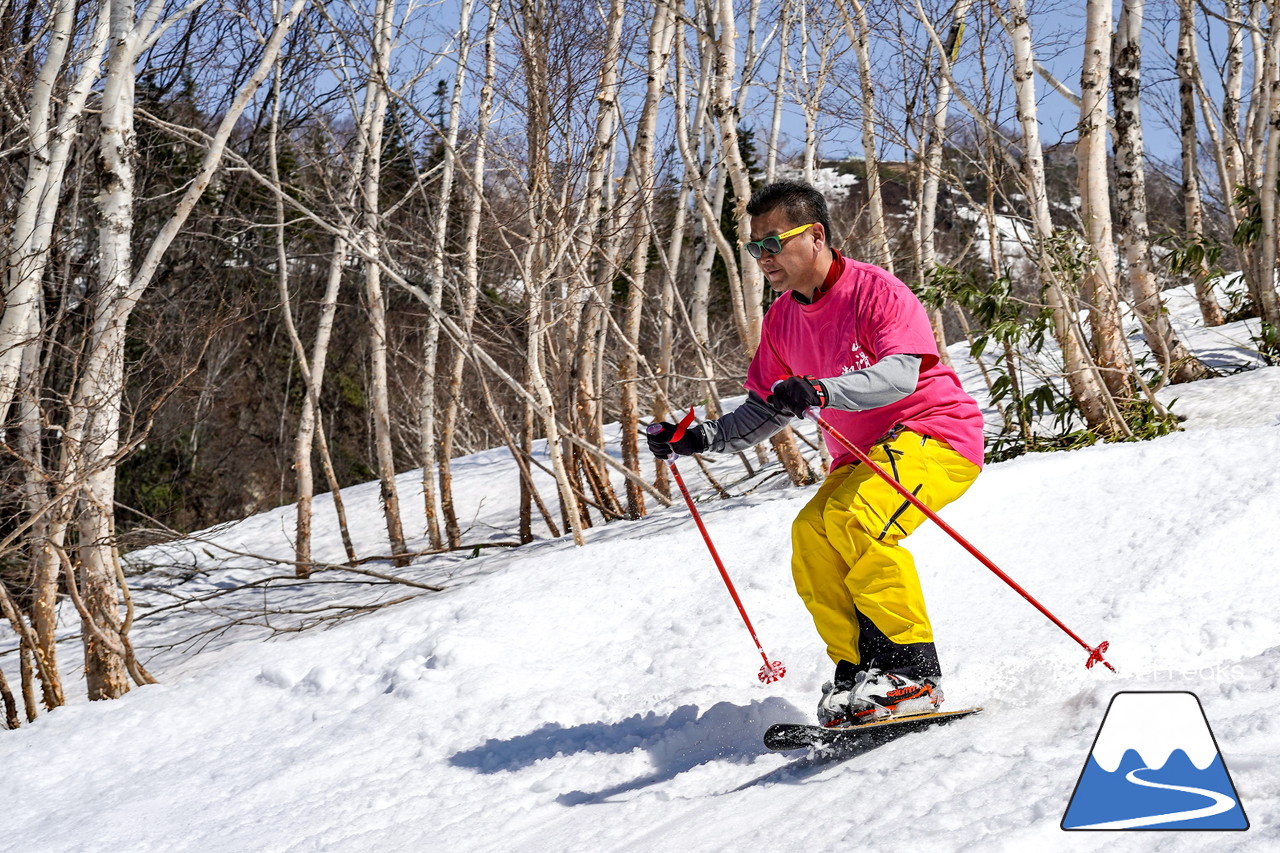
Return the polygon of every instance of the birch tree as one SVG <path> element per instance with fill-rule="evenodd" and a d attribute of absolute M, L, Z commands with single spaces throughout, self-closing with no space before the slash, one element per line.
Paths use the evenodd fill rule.
<path fill-rule="evenodd" d="M 461 323 L 464 333 L 470 336 L 475 319 L 480 290 L 478 257 L 490 128 L 493 107 L 496 72 L 496 36 L 501 0 L 490 0 L 484 42 L 484 71 L 477 112 L 469 179 L 461 291 Z M 456 346 L 449 371 L 445 410 L 441 419 L 439 474 L 442 513 L 445 524 L 445 538 L 449 547 L 456 548 L 461 545 L 461 533 L 453 500 L 451 460 L 460 408 L 466 359 L 465 350 Z"/>
<path fill-rule="evenodd" d="M 921 286 L 927 284 L 931 279 L 936 263 L 935 224 L 939 189 L 942 179 L 944 147 L 947 134 L 947 121 L 952 94 L 952 79 L 950 73 L 939 74 L 924 146 L 921 201 L 919 206 L 917 224 L 918 266 Z M 940 63 L 952 64 L 957 58 L 971 0 L 958 0 L 952 13 L 952 20 L 944 55 L 938 59 Z M 930 312 L 940 357 L 943 362 L 949 364 L 941 308 Z"/>
<path fill-rule="evenodd" d="M 335 509 L 340 534 L 349 562 L 356 563 L 357 557 L 352 541 L 340 487 L 331 459 L 324 427 L 320 415 L 320 392 L 324 382 L 343 275 L 349 255 L 348 246 L 353 237 L 350 225 L 364 168 L 365 134 L 357 134 L 354 153 L 340 183 L 339 203 L 343 212 L 342 231 L 333 241 L 315 335 L 309 355 L 296 326 L 290 293 L 285 233 L 286 213 L 283 193 L 276 193 L 274 198 L 277 223 L 277 258 L 282 319 L 302 375 L 305 390 L 293 445 L 293 465 L 297 493 L 295 539 L 296 571 L 299 577 L 308 577 L 312 570 L 312 508 L 315 487 L 312 457 L 317 445 Z M 271 122 L 268 149 L 270 176 L 275 187 L 282 187 L 278 164 L 277 138 L 285 70 L 279 59 L 274 72 Z M 358 127 L 367 127 L 373 103 L 366 97 Z"/>
<path fill-rule="evenodd" d="M 367 95 L 372 104 L 367 125 L 360 130 L 366 138 L 364 177 L 362 188 L 362 225 L 359 238 L 368 253 L 365 259 L 365 289 L 370 325 L 371 410 L 378 470 L 387 533 L 395 566 L 405 566 L 408 561 L 397 487 L 391 424 L 387 365 L 388 351 L 385 298 L 382 282 L 382 265 L 377 262 L 383 252 L 383 225 L 380 205 L 383 140 L 389 97 L 391 55 L 394 47 L 397 6 L 395 0 L 374 0 L 373 33 Z"/>
<path fill-rule="evenodd" d="M 32 591 L 31 630 L 23 635 L 23 654 L 33 656 L 47 709 L 65 702 L 57 663 L 55 610 L 61 566 L 54 548 L 61 545 L 61 528 L 51 525 L 43 445 L 46 440 L 40 395 L 43 312 L 43 282 L 50 258 L 53 234 L 71 150 L 79 131 L 91 87 L 98 77 L 108 31 L 109 7 L 100 8 L 83 18 L 76 14 L 76 3 L 60 2 L 54 6 L 47 28 L 47 48 L 26 105 L 26 141 L 27 165 L 24 186 L 14 205 L 13 227 L 8 236 L 3 315 L 0 319 L 0 423 L 6 422 L 13 403 L 18 402 L 17 449 L 24 462 L 23 504 L 31 526 L 30 586 Z M 23 618 L 16 607 L 12 618 Z"/>
<path fill-rule="evenodd" d="M 25 182 L 13 212 L 13 224 L 8 239 L 3 314 L 0 318 L 0 422 L 6 421 L 15 395 L 21 363 L 28 348 L 37 345 L 40 323 L 41 285 L 49 259 L 52 235 L 70 151 L 79 129 L 90 90 L 99 75 L 112 7 L 106 3 L 89 16 L 89 36 L 81 40 L 78 51 L 72 49 L 85 22 L 77 17 L 77 4 L 71 0 L 58 0 L 49 23 L 47 47 L 27 103 L 25 148 L 27 159 Z"/>
<path fill-rule="evenodd" d="M 1255 150 L 1261 165 L 1260 183 L 1258 187 L 1260 226 L 1259 272 L 1253 293 L 1263 325 L 1264 345 L 1280 349 L 1280 300 L 1276 287 L 1276 267 L 1280 236 L 1277 223 L 1280 171 L 1280 2 L 1265 0 L 1268 22 L 1265 46 L 1262 55 L 1258 109 L 1256 113 L 1259 142 Z"/>
<path fill-rule="evenodd" d="M 626 5 L 619 0 L 609 3 L 597 75 L 593 134 L 587 158 L 585 190 L 582 199 L 584 215 L 583 227 L 574 234 L 580 283 L 575 295 L 581 308 L 567 312 L 562 331 L 572 348 L 575 376 L 569 413 L 571 427 L 582 431 L 589 440 L 603 447 L 605 366 L 615 282 L 618 278 L 623 226 L 615 177 L 621 118 L 619 100 L 621 96 L 620 69 L 623 30 L 626 23 Z M 611 510 L 616 502 L 598 468 L 580 452 L 566 448 L 572 462 L 568 467 L 580 484 L 583 475 L 589 483 L 598 484 L 600 502 Z M 628 512 L 642 514 L 643 502 L 631 487 L 628 491 Z M 624 465 L 638 469 L 633 454 L 624 440 Z M 620 391 L 625 413 L 627 387 Z"/>
<path fill-rule="evenodd" d="M 1199 139 L 1197 117 L 1197 87 L 1199 80 L 1199 65 L 1196 47 L 1195 5 L 1192 0 L 1178 0 L 1179 20 L 1176 67 L 1179 84 L 1180 132 L 1180 160 L 1181 164 L 1184 238 L 1199 258 L 1188 272 L 1192 279 L 1203 322 L 1209 327 L 1222 325 L 1226 320 L 1214 294 L 1205 257 L 1204 215 L 1199 165 Z M 1239 125 L 1235 107 L 1229 95 L 1223 99 L 1224 128 L 1232 141 L 1236 139 L 1236 130 L 1230 125 Z M 1230 188 L 1225 152 L 1220 175 L 1225 189 Z M 1230 214 L 1234 209 L 1228 204 L 1225 208 Z M 1233 117 L 1229 122 L 1225 119 L 1229 113 Z M 1238 144 L 1228 143 L 1237 151 Z"/>
<path fill-rule="evenodd" d="M 623 193 L 626 204 L 622 219 L 642 223 L 652 216 L 654 188 L 654 147 L 660 101 L 665 84 L 674 34 L 669 3 L 659 0 L 654 9 L 647 47 L 646 89 L 636 130 Z M 622 394 L 621 405 L 623 419 L 621 429 L 624 464 L 639 471 L 639 351 L 640 331 L 643 314 L 650 239 L 648 227 L 642 227 L 636 236 L 628 266 L 629 286 L 624 329 L 625 347 L 618 369 Z M 645 514 L 643 493 L 632 483 L 627 484 L 628 514 L 635 519 Z"/>
<path fill-rule="evenodd" d="M 745 209 L 752 193 L 748 170 L 739 147 L 739 105 L 745 97 L 745 92 L 734 93 L 734 84 L 738 82 L 736 59 L 737 31 L 732 0 L 714 0 L 715 37 L 708 45 L 713 52 L 714 81 L 711 94 L 711 111 L 716 121 L 720 154 L 735 196 L 733 215 L 739 236 L 750 234 L 750 218 Z M 762 299 L 763 282 L 757 266 L 745 249 L 745 239 L 740 239 L 737 252 L 723 250 L 722 255 L 730 276 L 735 312 L 741 306 L 740 337 L 747 358 L 752 357 L 759 343 L 763 314 Z M 791 431 L 789 427 L 773 437 L 770 442 L 793 482 L 799 484 L 814 482 L 817 478 L 797 448 Z M 749 83 L 744 79 L 740 84 L 744 89 Z"/>
<path fill-rule="evenodd" d="M 786 82 L 790 73 L 790 49 L 793 20 L 792 3 L 788 0 L 782 0 L 778 7 L 779 31 L 777 57 L 769 133 L 766 156 L 765 177 L 766 182 L 774 182 L 777 172 L 777 165 L 783 112 L 786 101 Z"/>
<path fill-rule="evenodd" d="M 562 234 L 560 244 L 552 247 L 550 229 L 554 220 L 550 209 L 556 192 L 551 185 L 550 140 L 549 43 L 544 29 L 549 11 L 547 0 L 518 0 L 517 11 L 524 36 L 521 40 L 521 62 L 528 101 L 525 123 L 527 144 L 527 196 L 525 216 L 526 242 L 518 257 L 526 304 L 526 373 L 550 458 L 561 501 L 562 513 L 577 545 L 584 544 L 582 517 L 573 491 L 561 446 L 561 429 L 556 417 L 555 400 L 544 371 L 549 315 L 546 296 L 557 255 L 569 248 Z"/>
<path fill-rule="evenodd" d="M 1093 355 L 1107 389 L 1118 399 L 1130 396 L 1130 365 L 1120 320 L 1117 266 L 1110 208 L 1110 188 L 1107 170 L 1107 107 L 1111 61 L 1111 6 L 1107 0 L 1087 0 L 1083 65 L 1081 73 L 1081 106 L 1077 154 L 1078 184 L 1081 201 L 1080 214 L 1089 253 L 1084 291 L 1090 303 L 1089 315 L 1093 336 Z"/>
<path fill-rule="evenodd" d="M 306 2 L 295 0 L 263 45 L 260 60 L 221 119 L 194 177 L 153 240 L 135 271 L 132 261 L 134 186 L 133 99 L 136 60 L 173 20 L 157 25 L 161 3 L 152 3 L 141 18 L 136 20 L 132 3 L 112 0 L 109 37 L 111 45 L 99 120 L 99 165 L 103 188 L 97 199 L 99 226 L 98 290 L 90 336 L 69 407 L 70 413 L 62 441 L 63 455 L 60 482 L 77 485 L 78 572 L 83 580 L 68 576 L 69 584 L 82 586 L 80 613 L 84 629 L 87 683 L 90 699 L 113 698 L 128 690 L 128 677 L 142 684 L 151 679 L 130 652 L 125 621 L 117 613 L 123 579 L 114 534 L 115 469 L 121 454 L 120 428 L 124 385 L 124 350 L 127 319 L 155 277 L 160 261 L 219 167 L 231 131 L 271 69 L 284 38 Z M 69 521 L 72 513 L 65 500 L 57 518 Z M 64 569 L 71 565 L 63 554 Z"/>
<path fill-rule="evenodd" d="M 1030 23 L 1024 0 L 1010 0 L 1008 15 L 1001 20 L 1008 32 L 1013 52 L 1013 79 L 1017 102 L 1017 116 L 1022 132 L 1024 182 L 1031 214 L 1033 230 L 1042 254 L 1052 241 L 1054 233 L 1045 178 L 1043 149 L 1040 139 L 1035 83 L 1036 71 Z M 1066 381 L 1089 427 L 1107 434 L 1116 434 L 1125 432 L 1123 420 L 1089 356 L 1082 331 L 1075 318 L 1075 307 L 1052 268 L 1042 269 L 1047 303 L 1052 311 L 1054 336 L 1061 350 Z"/>
<path fill-rule="evenodd" d="M 816 180 L 819 138 L 818 120 L 829 78 L 840 55 L 836 48 L 838 27 L 820 12 L 821 6 L 811 6 L 807 0 L 798 4 L 798 60 L 794 63 L 795 97 L 804 115 L 805 126 L 802 171 L 804 181 L 813 184 Z M 811 50 L 816 60 L 811 67 L 810 58 Z M 784 45 L 780 53 L 788 49 Z"/>
<path fill-rule="evenodd" d="M 698 156 L 708 133 L 709 112 L 708 105 L 712 77 L 710 64 L 702 61 L 695 95 L 691 94 L 688 77 L 691 61 L 686 56 L 686 36 L 683 22 L 678 22 L 674 47 L 675 81 L 673 100 L 676 141 L 684 169 L 684 178 L 698 214 L 697 224 L 702 246 L 695 261 L 689 287 L 689 314 L 694 345 L 707 386 L 708 415 L 714 417 L 719 413 L 719 393 L 716 385 L 709 325 L 710 279 L 713 262 L 718 253 L 731 258 L 733 253 L 718 229 L 726 193 L 724 168 L 714 163 L 711 144 L 703 156 Z M 740 339 L 745 332 L 745 313 L 740 309 L 738 300 L 733 300 L 733 317 Z M 708 39 L 704 34 L 696 34 L 701 43 Z M 710 51 L 700 50 L 696 55 L 706 57 Z M 689 108 L 691 99 L 696 105 L 691 114 Z"/>
<path fill-rule="evenodd" d="M 872 262 L 893 273 L 893 261 L 884 208 L 876 132 L 877 113 L 875 88 L 872 76 L 869 44 L 871 33 L 865 5 L 861 0 L 849 0 L 855 15 L 850 16 L 844 5 L 839 5 L 847 35 L 854 48 L 857 60 L 859 92 L 861 96 L 861 123 L 863 154 L 866 172 Z"/>
<path fill-rule="evenodd" d="M 439 179 L 439 197 L 432 243 L 430 265 L 431 293 L 437 305 L 442 305 L 446 273 L 446 236 L 450 229 L 451 208 L 456 162 L 456 151 L 462 114 L 462 100 L 471 46 L 470 34 L 473 0 L 462 0 L 457 33 L 456 62 L 447 126 L 443 129 L 441 173 Z M 432 549 L 442 547 L 442 537 L 436 508 L 437 498 L 436 480 L 440 463 L 439 447 L 436 424 L 436 367 L 439 345 L 440 329 L 435 313 L 428 313 L 421 365 L 422 379 L 419 408 L 419 454 L 423 463 L 422 486 L 427 535 Z"/>
<path fill-rule="evenodd" d="M 1150 238 L 1147 214 L 1146 176 L 1140 95 L 1141 89 L 1141 46 L 1144 0 L 1123 0 L 1114 46 L 1114 59 L 1111 72 L 1114 103 L 1116 196 L 1119 231 L 1124 247 L 1128 281 L 1134 296 L 1136 312 L 1143 326 L 1147 343 L 1173 383 L 1193 381 L 1210 375 L 1204 365 L 1192 355 L 1175 333 L 1161 299 L 1150 256 Z"/>
<path fill-rule="evenodd" d="M 1245 30 L 1240 0 L 1224 0 L 1227 43 L 1225 60 L 1226 71 L 1222 104 L 1224 154 L 1222 172 L 1222 190 L 1228 201 L 1226 208 L 1232 229 L 1238 224 L 1238 217 L 1229 200 L 1237 186 L 1246 185 L 1246 179 L 1242 133 L 1242 114 L 1241 110 L 1243 95 Z M 1192 0 L 1182 0 L 1182 15 L 1186 20 L 1186 25 L 1193 31 L 1190 38 L 1190 49 L 1195 52 L 1194 9 L 1191 5 Z M 1192 53 L 1190 59 L 1194 64 L 1192 68 L 1199 68 L 1198 58 Z"/>

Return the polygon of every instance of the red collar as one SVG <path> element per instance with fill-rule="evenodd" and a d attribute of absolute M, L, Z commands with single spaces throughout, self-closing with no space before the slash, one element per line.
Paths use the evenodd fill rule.
<path fill-rule="evenodd" d="M 833 261 L 825 278 L 823 284 L 819 287 L 819 292 L 824 293 L 832 287 L 842 274 L 845 266 L 845 260 L 837 249 L 832 248 Z"/>
<path fill-rule="evenodd" d="M 843 273 L 845 266 L 845 260 L 838 250 L 832 248 L 831 251 L 833 256 L 831 264 L 823 282 L 815 292 L 812 299 L 806 300 L 793 290 L 792 297 L 803 304 L 811 304 L 817 301 L 820 296 L 830 290 Z"/>

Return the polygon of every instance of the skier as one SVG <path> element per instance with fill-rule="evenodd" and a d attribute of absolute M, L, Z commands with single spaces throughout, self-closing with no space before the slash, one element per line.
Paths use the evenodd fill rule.
<path fill-rule="evenodd" d="M 983 420 L 976 402 L 966 393 L 954 371 L 940 362 L 935 337 L 923 306 L 907 286 L 882 268 L 844 257 L 830 245 L 831 228 L 825 199 L 812 185 L 783 180 L 762 187 L 748 201 L 752 240 L 745 245 L 778 297 L 765 315 L 759 344 L 746 378 L 747 401 L 723 417 L 690 427 L 678 441 L 672 441 L 677 426 L 663 421 L 647 441 L 655 457 L 744 450 L 770 437 L 812 407 L 827 409 L 823 417 L 935 511 L 964 494 L 983 464 Z M 941 670 L 914 560 L 901 543 L 926 517 L 828 436 L 832 471 L 792 524 L 792 568 L 795 584 L 835 665 L 834 679 L 824 685 L 817 716 L 823 726 L 838 726 L 936 711 L 942 701 Z"/>

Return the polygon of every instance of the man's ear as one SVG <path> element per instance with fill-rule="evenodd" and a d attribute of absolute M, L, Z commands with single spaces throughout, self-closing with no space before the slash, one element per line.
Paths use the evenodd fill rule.
<path fill-rule="evenodd" d="M 814 223 L 813 227 L 819 229 L 815 233 L 821 236 L 815 237 L 815 242 L 822 242 L 822 248 L 830 248 L 829 237 L 826 233 L 825 228 L 822 223 Z"/>

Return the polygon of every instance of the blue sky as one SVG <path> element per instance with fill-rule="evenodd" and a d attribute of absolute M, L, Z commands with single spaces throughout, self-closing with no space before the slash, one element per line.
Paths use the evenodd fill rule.
<path fill-rule="evenodd" d="M 1176 167 L 1181 149 L 1176 129 L 1177 91 L 1173 62 L 1177 33 L 1176 9 L 1171 0 L 1164 0 L 1146 9 L 1144 52 L 1144 130 L 1148 158 L 1170 167 Z M 1041 0 L 1030 5 L 1037 57 L 1070 89 L 1078 91 L 1085 9 L 1084 0 Z M 877 94 L 883 133 L 880 156 L 889 159 L 903 158 L 904 106 L 933 84 L 933 78 L 904 83 L 894 70 L 903 53 L 891 19 L 873 23 L 873 58 L 882 82 Z M 832 113 L 819 118 L 820 156 L 829 160 L 862 155 L 861 130 L 853 97 L 829 85 L 822 107 Z M 994 79 L 1001 79 L 1002 63 L 1007 62 L 1006 40 L 1001 32 L 991 35 L 989 45 L 982 46 L 982 29 L 975 20 L 983 4 L 975 4 L 955 73 L 963 81 L 976 81 L 982 57 L 990 66 Z M 1046 145 L 1073 139 L 1079 111 L 1070 101 L 1037 78 L 1042 136 Z M 419 8 L 413 30 L 426 35 L 421 44 L 428 49 L 440 49 L 457 25 L 457 0 L 446 0 L 441 5 Z M 1201 59 L 1210 93 L 1221 91 L 1214 78 L 1213 62 L 1220 57 L 1225 40 L 1221 25 L 1199 15 Z M 741 124 L 756 131 L 757 143 L 762 149 L 770 126 L 771 94 L 764 85 L 756 86 Z M 804 122 L 799 108 L 793 104 L 786 109 L 781 149 L 791 155 L 803 150 Z M 440 79 L 452 80 L 453 70 L 447 57 L 423 79 L 419 104 L 431 104 L 428 94 Z M 1014 128 L 1013 98 L 1004 73 L 1005 90 L 995 111 L 1003 125 Z M 470 62 L 475 71 L 468 82 L 468 101 L 473 104 L 482 57 L 477 45 Z M 766 3 L 761 12 L 760 33 L 768 32 L 777 8 Z M 923 31 L 908 32 L 905 38 L 917 52 L 928 43 Z M 847 88 L 856 88 L 851 52 L 841 73 Z M 478 3 L 473 30 L 477 39 L 482 38 L 486 9 Z M 771 59 L 757 76 L 761 83 L 771 85 L 774 75 Z M 399 54 L 405 74 L 417 63 L 406 49 Z M 520 104 L 506 104 L 508 118 L 518 126 Z M 967 114 L 959 102 L 953 102 L 951 118 L 967 120 Z M 644 46 L 642 32 L 631 62 L 642 62 Z M 941 0 L 930 12 L 945 21 L 946 0 Z M 637 89 L 633 85 L 626 102 L 634 105 Z M 603 6 L 584 7 L 587 14 Z"/>

